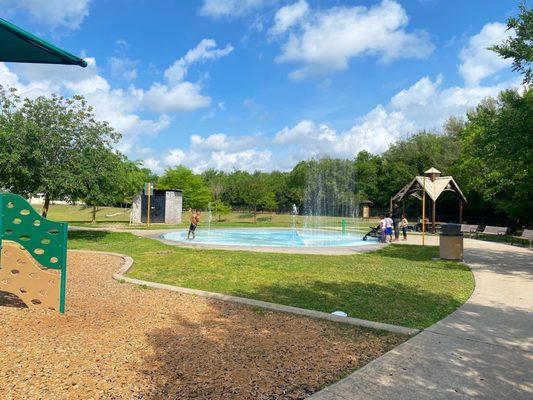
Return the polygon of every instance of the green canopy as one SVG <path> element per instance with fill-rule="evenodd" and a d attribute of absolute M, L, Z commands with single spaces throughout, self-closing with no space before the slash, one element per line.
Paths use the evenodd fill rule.
<path fill-rule="evenodd" d="M 45 41 L 0 18 L 0 61 L 7 62 L 37 63 L 56 64 L 78 65 L 82 67 L 86 67 L 88 62 L 60 49 Z"/>

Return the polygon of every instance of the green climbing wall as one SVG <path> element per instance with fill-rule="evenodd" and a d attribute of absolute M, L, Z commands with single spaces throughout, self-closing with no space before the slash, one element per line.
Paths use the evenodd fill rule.
<path fill-rule="evenodd" d="M 17 195 L 3 192 L 0 196 L 0 208 L 2 213 L 0 221 L 0 248 L 2 239 L 16 242 L 23 246 L 42 267 L 61 270 L 60 306 L 59 311 L 63 313 L 65 308 L 66 271 L 67 257 L 67 246 L 68 224 L 64 222 L 54 222 L 40 216 L 25 199 Z"/>

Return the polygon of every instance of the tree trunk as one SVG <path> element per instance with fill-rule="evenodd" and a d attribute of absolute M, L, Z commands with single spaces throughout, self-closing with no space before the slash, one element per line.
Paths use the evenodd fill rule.
<path fill-rule="evenodd" d="M 92 219 L 91 223 L 95 224 L 96 222 L 96 216 L 97 208 L 94 204 L 92 210 Z"/>
<path fill-rule="evenodd" d="M 42 217 L 45 218 L 46 218 L 49 210 L 50 201 L 50 197 L 49 194 L 45 194 L 45 198 L 42 211 Z"/>
<path fill-rule="evenodd" d="M 254 213 L 253 211 L 254 219 L 254 224 L 256 224 L 256 218 L 257 210 L 257 206 L 254 206 Z"/>

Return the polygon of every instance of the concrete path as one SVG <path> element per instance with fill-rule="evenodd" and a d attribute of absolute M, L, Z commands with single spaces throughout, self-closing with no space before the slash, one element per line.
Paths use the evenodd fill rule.
<path fill-rule="evenodd" d="M 344 379 L 310 397 L 311 400 L 351 399 L 494 399 L 533 400 L 533 251 L 501 244 L 466 239 L 465 244 L 465 261 L 471 266 L 476 282 L 476 288 L 471 298 L 458 310 L 413 338 Z M 414 243 L 419 239 L 409 239 Z"/>

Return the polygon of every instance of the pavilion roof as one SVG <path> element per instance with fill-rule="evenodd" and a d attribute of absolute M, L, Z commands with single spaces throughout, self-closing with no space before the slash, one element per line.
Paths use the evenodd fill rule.
<path fill-rule="evenodd" d="M 394 201 L 400 201 L 410 196 L 420 199 L 421 195 L 420 193 L 423 189 L 425 179 L 425 192 L 433 201 L 437 200 L 444 191 L 450 191 L 454 192 L 465 202 L 467 202 L 466 198 L 455 181 L 452 176 L 436 177 L 433 182 L 429 177 L 423 176 L 416 176 L 412 181 L 401 189 L 392 199 Z M 429 169 L 426 173 L 436 173 L 430 170 Z"/>

